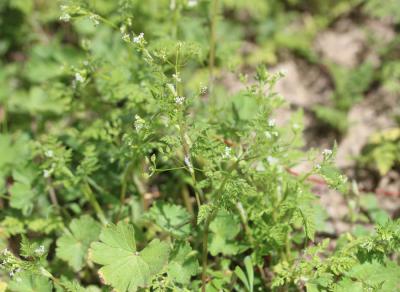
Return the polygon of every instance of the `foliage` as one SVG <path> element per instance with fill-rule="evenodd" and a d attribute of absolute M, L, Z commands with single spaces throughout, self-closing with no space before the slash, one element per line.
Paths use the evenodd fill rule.
<path fill-rule="evenodd" d="M 320 18 L 329 5 L 315 3 L 311 5 L 316 17 L 305 34 L 294 39 L 279 30 L 288 23 L 280 17 L 286 6 L 275 1 L 197 1 L 175 0 L 124 1 L 88 0 L 65 1 L 59 9 L 53 1 L 18 0 L 0 2 L 1 39 L 0 100 L 0 200 L 1 289 L 5 284 L 10 291 L 160 291 L 264 291 L 272 289 L 317 291 L 366 288 L 392 290 L 397 288 L 400 221 L 387 220 L 365 235 L 342 234 L 332 249 L 324 238 L 321 209 L 307 177 L 318 175 L 332 188 L 348 195 L 349 189 L 346 177 L 333 165 L 336 146 L 321 153 L 303 150 L 301 110 L 283 125 L 275 121 L 276 110 L 286 105 L 274 87 L 284 75 L 281 71 L 273 73 L 260 64 L 252 77 L 241 75 L 242 90 L 231 94 L 217 81 L 225 68 L 234 68 L 242 62 L 238 48 L 245 35 L 258 34 L 261 49 L 269 39 L 263 37 L 265 31 L 274 40 L 263 61 L 274 63 L 282 49 L 291 50 L 315 63 L 315 55 L 306 50 L 317 29 L 325 27 L 340 13 L 352 8 L 353 1 L 338 1 L 324 22 Z M 351 73 L 338 68 L 335 80 L 338 90 L 333 99 L 339 110 L 345 112 L 359 99 L 371 81 L 371 68 L 367 64 Z M 287 170 L 305 160 L 311 165 L 309 172 L 296 177 Z M 249 32 L 239 23 L 242 10 L 250 14 Z M 287 1 L 286 5 L 295 11 L 302 9 L 302 1 Z M 257 58 L 248 57 L 243 62 L 254 65 Z M 234 15 L 229 20 L 221 17 L 230 12 Z M 262 22 L 265 16 L 271 16 L 271 23 Z M 369 212 L 379 218 L 372 206 Z M 216 33 L 218 42 L 211 36 Z"/>

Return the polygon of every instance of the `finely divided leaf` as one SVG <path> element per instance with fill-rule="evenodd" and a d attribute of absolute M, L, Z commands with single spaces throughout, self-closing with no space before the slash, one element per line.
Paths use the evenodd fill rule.
<path fill-rule="evenodd" d="M 141 252 L 137 252 L 135 238 L 134 229 L 132 225 L 121 222 L 117 225 L 111 225 L 103 229 L 100 238 L 100 242 L 94 242 L 91 246 L 91 258 L 94 262 L 103 266 L 99 271 L 99 275 L 106 284 L 110 285 L 117 291 L 136 291 L 138 287 L 144 287 L 150 284 L 151 279 L 162 270 L 168 260 L 169 248 L 168 244 L 155 239 L 145 248 Z"/>

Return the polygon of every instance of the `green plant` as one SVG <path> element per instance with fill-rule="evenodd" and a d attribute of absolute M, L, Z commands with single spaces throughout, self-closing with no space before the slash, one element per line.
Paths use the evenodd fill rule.
<path fill-rule="evenodd" d="M 149 1 L 148 5 L 135 1 L 121 1 L 121 6 L 107 1 L 71 1 L 61 7 L 61 21 L 66 22 L 62 37 L 74 39 L 75 47 L 68 48 L 59 42 L 45 45 L 35 44 L 27 53 L 29 67 L 8 63 L 0 78 L 3 84 L 21 83 L 25 86 L 9 87 L 16 99 L 0 98 L 1 108 L 5 110 L 0 138 L 1 215 L 0 230 L 2 277 L 11 291 L 156 291 L 250 291 L 275 289 L 290 290 L 310 289 L 332 290 L 350 286 L 389 289 L 396 287 L 396 259 L 399 249 L 399 221 L 389 221 L 367 236 L 356 238 L 346 233 L 333 252 L 318 233 L 324 226 L 318 223 L 322 211 L 307 179 L 314 174 L 322 176 L 330 187 L 347 193 L 347 179 L 332 165 L 336 149 L 323 151 L 322 155 L 302 150 L 302 111 L 296 113 L 288 124 L 278 126 L 274 118 L 274 111 L 285 104 L 283 98 L 273 90 L 283 73 L 269 73 L 262 65 L 255 71 L 254 82 L 244 82 L 244 90 L 232 95 L 214 89 L 212 100 L 208 95 L 206 78 L 199 81 L 193 73 L 209 65 L 210 76 L 215 71 L 212 53 L 215 39 L 210 37 L 210 48 L 200 39 L 187 39 L 181 21 L 187 13 L 193 13 L 189 1 L 172 1 Z M 310 171 L 297 177 L 285 170 L 305 160 L 312 164 Z M 198 3 L 200 14 L 217 8 L 218 1 Z M 38 74 L 41 62 L 54 69 L 53 74 Z M 368 278 L 377 271 L 386 271 L 385 278 Z M 156 7 L 169 12 L 156 14 Z M 164 38 L 172 32 L 175 39 Z M 144 15 L 149 15 L 151 20 L 140 18 Z M 172 9 L 174 18 L 167 17 Z"/>
<path fill-rule="evenodd" d="M 361 165 L 363 165 L 376 168 L 382 176 L 384 175 L 397 164 L 400 160 L 400 155 L 399 157 L 400 149 L 400 128 L 394 128 L 392 129 L 386 130 L 375 134 L 370 137 L 369 142 L 364 148 L 362 155 L 358 159 Z"/>

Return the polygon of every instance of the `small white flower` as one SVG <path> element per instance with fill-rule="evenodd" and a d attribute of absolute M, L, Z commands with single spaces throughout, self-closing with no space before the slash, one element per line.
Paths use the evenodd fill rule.
<path fill-rule="evenodd" d="M 318 171 L 319 170 L 321 169 L 321 165 L 320 164 L 316 164 L 315 167 Z"/>
<path fill-rule="evenodd" d="M 52 150 L 49 150 L 45 151 L 45 156 L 49 158 L 52 158 L 54 156 L 54 152 Z"/>
<path fill-rule="evenodd" d="M 40 245 L 34 252 L 39 255 L 43 255 L 45 252 L 45 247 L 42 245 Z"/>
<path fill-rule="evenodd" d="M 223 158 L 228 159 L 231 157 L 231 153 L 232 149 L 231 148 L 227 146 L 226 148 L 225 146 L 225 151 L 223 155 L 222 156 Z"/>
<path fill-rule="evenodd" d="M 179 73 L 175 74 L 172 75 L 172 76 L 177 82 L 181 82 L 181 79 Z"/>
<path fill-rule="evenodd" d="M 280 74 L 284 76 L 287 76 L 288 74 L 288 70 L 286 69 L 282 69 L 281 71 L 280 69 Z"/>
<path fill-rule="evenodd" d="M 123 33 L 122 40 L 126 42 L 130 42 L 130 38 L 129 34 L 125 33 L 124 35 Z"/>
<path fill-rule="evenodd" d="M 79 82 L 83 83 L 85 80 L 83 76 L 78 72 L 76 73 L 75 74 L 75 79 L 78 83 Z"/>
<path fill-rule="evenodd" d="M 293 129 L 296 130 L 300 129 L 300 125 L 298 123 L 294 123 L 293 125 Z"/>
<path fill-rule="evenodd" d="M 269 157 L 268 155 L 267 160 L 270 165 L 275 165 L 278 161 L 278 159 L 274 157 L 270 156 Z"/>
<path fill-rule="evenodd" d="M 9 274 L 10 277 L 12 278 L 14 275 L 14 271 L 10 271 Z"/>
<path fill-rule="evenodd" d="M 276 125 L 276 121 L 273 119 L 269 119 L 268 122 L 268 126 L 270 127 L 274 127 Z"/>
<path fill-rule="evenodd" d="M 2 252 L 3 256 L 5 256 L 11 253 L 9 251 L 6 247 Z"/>
<path fill-rule="evenodd" d="M 91 15 L 90 15 L 89 19 L 93 22 L 95 26 L 99 25 L 100 24 L 100 20 L 99 22 L 100 18 L 99 15 L 93 14 Z"/>
<path fill-rule="evenodd" d="M 49 178 L 52 172 L 51 170 L 46 170 L 46 168 L 43 172 L 43 177 L 45 178 Z"/>
<path fill-rule="evenodd" d="M 208 90 L 207 86 L 202 86 L 200 89 L 200 93 L 201 95 L 205 95 L 206 94 Z"/>
<path fill-rule="evenodd" d="M 179 105 L 182 105 L 184 103 L 185 99 L 185 97 L 181 96 L 177 96 L 175 99 L 175 103 Z"/>
<path fill-rule="evenodd" d="M 332 150 L 328 149 L 324 149 L 322 152 L 323 156 L 328 156 L 332 155 L 333 151 L 332 153 Z"/>
<path fill-rule="evenodd" d="M 193 173 L 193 167 L 189 157 L 187 156 L 184 157 L 184 162 L 189 169 L 190 172 Z"/>
<path fill-rule="evenodd" d="M 133 42 L 138 44 L 142 42 L 144 38 L 144 34 L 143 32 L 141 33 L 137 36 L 133 38 Z"/>
<path fill-rule="evenodd" d="M 196 0 L 188 0 L 188 7 L 193 7 L 197 5 L 198 3 L 198 1 Z"/>
<path fill-rule="evenodd" d="M 271 133 L 267 131 L 264 132 L 264 133 L 267 139 L 271 139 L 272 137 Z"/>
<path fill-rule="evenodd" d="M 140 132 L 143 127 L 144 127 L 145 123 L 145 122 L 139 115 L 135 115 L 135 120 L 134 125 L 137 132 Z"/>
<path fill-rule="evenodd" d="M 69 22 L 71 18 L 71 17 L 68 13 L 64 13 L 58 18 L 62 21 L 65 22 Z"/>

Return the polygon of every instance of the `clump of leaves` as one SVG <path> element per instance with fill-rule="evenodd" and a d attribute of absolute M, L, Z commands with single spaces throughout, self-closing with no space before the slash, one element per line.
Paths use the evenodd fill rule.
<path fill-rule="evenodd" d="M 286 102 L 273 88 L 284 74 L 268 72 L 263 65 L 257 68 L 253 82 L 244 82 L 243 90 L 233 95 L 215 86 L 214 78 L 198 80 L 206 62 L 211 76 L 216 72 L 213 49 L 218 45 L 212 36 L 209 47 L 202 39 L 188 38 L 180 20 L 194 14 L 197 18 L 208 17 L 208 8 L 212 10 L 210 21 L 214 29 L 218 18 L 218 1 L 203 2 L 189 1 L 112 2 L 103 0 L 93 4 L 89 1 L 70 1 L 60 8 L 65 40 L 72 38 L 75 46 L 72 51 L 61 49 L 27 57 L 31 60 L 42 57 L 64 67 L 54 75 L 36 76 L 35 70 L 20 77 L 10 69 L 0 81 L 8 84 L 12 78 L 22 83 L 14 92 L 19 97 L 15 102 L 0 100 L 6 112 L 0 137 L 1 193 L 1 223 L 0 243 L 4 249 L 0 256 L 2 278 L 11 291 L 95 291 L 111 289 L 118 291 L 154 290 L 159 291 L 249 291 L 275 289 L 335 289 L 339 287 L 359 287 L 393 289 L 395 282 L 392 277 L 368 277 L 378 269 L 393 272 L 398 265 L 394 260 L 399 250 L 399 221 L 389 221 L 364 237 L 344 236 L 333 252 L 321 238 L 317 198 L 306 178 L 312 175 L 321 175 L 331 188 L 347 193 L 347 180 L 333 165 L 335 150 L 325 150 L 322 155 L 302 151 L 301 111 L 288 124 L 278 125 L 274 118 L 275 110 Z M 312 165 L 310 172 L 295 177 L 286 170 L 304 160 Z M 160 7 L 167 13 L 156 14 Z M 26 90 L 25 85 L 37 89 Z"/>

